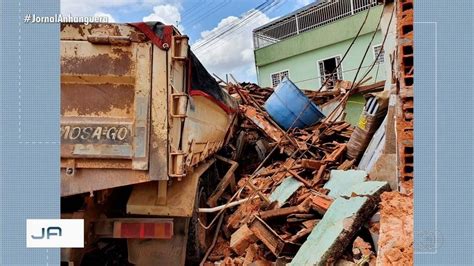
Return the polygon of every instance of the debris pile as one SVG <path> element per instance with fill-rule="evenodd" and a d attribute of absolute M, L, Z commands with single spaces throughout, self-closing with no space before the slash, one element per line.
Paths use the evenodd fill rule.
<path fill-rule="evenodd" d="M 220 198 L 213 198 L 211 207 L 221 205 L 213 220 L 216 221 L 218 216 L 223 215 L 223 221 L 215 237 L 215 244 L 203 261 L 206 265 L 247 265 L 254 263 L 261 265 L 269 265 L 274 262 L 289 263 L 296 265 L 335 263 L 339 260 L 354 263 L 375 263 L 377 243 L 372 239 L 369 223 L 373 214 L 377 211 L 381 194 L 391 189 L 386 181 L 371 181 L 366 172 L 361 170 L 355 170 L 357 161 L 347 156 L 347 143 L 351 137 L 354 127 L 330 114 L 321 122 L 306 128 L 295 128 L 285 131 L 268 115 L 263 106 L 273 91 L 271 88 L 259 88 L 256 84 L 229 84 L 226 89 L 235 97 L 240 100 L 240 115 L 235 137 L 228 146 L 226 157 L 238 163 L 239 167 L 230 172 L 236 183 L 234 189 L 218 186 Z M 342 95 L 339 99 L 340 103 L 334 112 L 339 108 L 344 109 L 345 99 L 344 94 L 334 93 L 334 97 Z M 228 172 L 223 179 L 229 176 Z"/>
<path fill-rule="evenodd" d="M 377 260 L 378 265 L 414 265 L 413 254 L 413 244 L 414 216 L 413 195 L 405 195 L 395 191 L 392 192 L 384 193 L 381 200 L 380 213 L 380 227 L 379 250 Z M 428 232 L 423 233 L 427 233 L 421 237 L 429 239 L 433 236 Z M 430 248 L 434 248 L 433 244 Z"/>

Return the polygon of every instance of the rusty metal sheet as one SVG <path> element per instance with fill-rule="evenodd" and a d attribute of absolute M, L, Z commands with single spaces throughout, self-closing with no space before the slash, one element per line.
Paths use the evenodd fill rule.
<path fill-rule="evenodd" d="M 81 40 L 86 41 L 94 36 L 101 36 L 124 37 L 128 39 L 132 42 L 142 42 L 147 39 L 145 35 L 131 26 L 126 24 L 106 23 L 92 23 L 85 25 L 82 23 L 61 23 L 61 40 Z"/>
<path fill-rule="evenodd" d="M 70 24 L 63 24 L 61 35 L 61 137 L 62 144 L 61 151 L 61 158 L 91 158 L 112 159 L 119 158 L 132 160 L 131 169 L 144 170 L 148 169 L 148 126 L 151 83 L 151 50 L 152 44 L 143 42 L 144 38 L 138 38 L 138 33 L 130 26 L 118 24 L 100 24 L 92 25 Z M 117 45 L 113 43 L 95 43 L 89 41 L 89 37 L 100 36 L 112 36 L 114 40 L 121 37 L 134 39 L 134 42 Z"/>
<path fill-rule="evenodd" d="M 84 193 L 87 193 L 99 190 L 146 182 L 150 180 L 147 172 L 127 169 L 110 169 L 95 168 L 91 169 L 76 169 L 73 176 L 66 173 L 66 169 L 61 169 L 61 197 Z"/>
<path fill-rule="evenodd" d="M 193 166 L 209 157 L 220 149 L 224 145 L 224 141 L 229 128 L 233 120 L 233 115 L 229 115 L 212 101 L 205 97 L 201 96 L 192 96 L 189 101 L 186 115 L 186 119 L 184 123 L 182 140 L 183 138 L 183 151 L 188 151 L 185 161 L 186 167 Z"/>
<path fill-rule="evenodd" d="M 155 46 L 153 46 L 152 70 L 153 74 L 151 94 L 150 132 L 149 155 L 150 164 L 149 169 L 150 180 L 168 180 L 168 159 L 167 161 L 169 151 L 168 138 L 168 114 L 163 110 L 168 110 L 168 86 L 167 67 L 168 53 Z"/>
<path fill-rule="evenodd" d="M 171 216 L 184 217 L 192 217 L 194 210 L 196 197 L 195 197 L 200 177 L 215 161 L 215 159 L 210 159 L 192 170 L 189 171 L 188 176 L 181 181 L 174 181 L 168 188 L 167 196 L 165 205 L 161 205 L 157 204 L 158 192 L 158 182 L 151 182 L 144 184 L 135 185 L 127 203 L 127 213 L 137 215 Z"/>

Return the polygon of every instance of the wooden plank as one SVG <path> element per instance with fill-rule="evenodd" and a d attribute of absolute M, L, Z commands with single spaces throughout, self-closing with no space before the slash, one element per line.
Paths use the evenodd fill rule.
<path fill-rule="evenodd" d="M 260 217 L 264 220 L 283 216 L 287 216 L 291 214 L 298 213 L 307 213 L 309 210 L 309 201 L 304 201 L 302 204 L 295 206 L 288 207 L 284 208 L 278 208 L 270 210 L 260 212 Z"/>
<path fill-rule="evenodd" d="M 312 181 L 312 184 L 313 186 L 318 184 L 323 178 L 325 176 L 323 176 L 325 172 L 327 166 L 328 165 L 324 164 L 318 169 L 318 171 L 314 177 Z"/>
<path fill-rule="evenodd" d="M 359 93 L 365 94 L 366 93 L 380 91 L 384 89 L 384 86 L 386 81 L 384 80 L 383 80 L 370 85 L 360 86 L 359 86 L 355 88 L 350 92 L 351 94 L 351 95 Z"/>
<path fill-rule="evenodd" d="M 327 162 L 333 162 L 338 160 L 342 155 L 346 148 L 346 144 L 338 144 L 338 147 L 328 156 L 322 161 Z"/>
<path fill-rule="evenodd" d="M 301 162 L 301 167 L 305 168 L 310 169 L 316 170 L 320 168 L 323 163 L 322 162 L 318 160 L 308 159 L 302 159 Z"/>
<path fill-rule="evenodd" d="M 237 168 L 239 164 L 236 162 L 218 155 L 215 155 L 216 158 L 229 164 L 231 164 L 231 166 L 228 170 L 224 176 L 220 181 L 216 188 L 209 198 L 207 202 L 209 206 L 213 207 L 217 206 L 217 201 L 224 192 L 228 185 L 232 183 L 236 184 L 235 183 L 235 178 L 234 173 Z M 234 179 L 233 181 L 231 180 Z"/>
<path fill-rule="evenodd" d="M 230 241 L 230 248 L 238 255 L 243 255 L 245 251 L 249 246 L 250 245 L 256 241 L 257 239 L 254 234 L 253 231 L 250 230 L 246 224 L 242 226 L 236 231 L 232 234 Z"/>
<path fill-rule="evenodd" d="M 283 216 L 287 216 L 294 213 L 300 212 L 300 208 L 297 206 L 292 206 L 290 207 L 282 208 L 278 208 L 270 210 L 260 212 L 260 217 L 264 220 Z"/>
<path fill-rule="evenodd" d="M 288 170 L 283 167 L 279 167 L 279 168 L 268 170 L 262 171 L 262 172 L 257 174 L 256 177 L 262 177 L 271 175 L 279 173 L 285 172 Z M 295 164 L 289 169 L 293 170 L 297 170 L 302 168 L 302 165 L 298 164 Z"/>
<path fill-rule="evenodd" d="M 347 170 L 351 168 L 355 162 L 355 159 L 349 160 L 350 159 L 346 159 L 344 162 L 337 167 L 337 170 Z"/>
<path fill-rule="evenodd" d="M 311 187 L 311 183 L 309 181 L 302 177 L 297 173 L 293 170 L 288 170 L 289 173 L 296 179 L 302 183 L 307 187 Z"/>
<path fill-rule="evenodd" d="M 250 230 L 252 230 L 257 238 L 276 256 L 292 254 L 298 250 L 299 245 L 289 242 L 284 241 L 273 229 L 260 218 L 256 215 L 249 225 Z"/>
<path fill-rule="evenodd" d="M 337 132 L 339 132 L 349 127 L 350 126 L 352 126 L 349 123 L 345 122 L 337 126 L 332 127 L 331 129 Z"/>
<path fill-rule="evenodd" d="M 257 238 L 261 240 L 264 244 L 271 252 L 277 256 L 280 254 L 284 244 L 282 239 L 267 225 L 260 218 L 256 217 L 255 218 L 250 225 L 250 230 L 252 230 Z"/>

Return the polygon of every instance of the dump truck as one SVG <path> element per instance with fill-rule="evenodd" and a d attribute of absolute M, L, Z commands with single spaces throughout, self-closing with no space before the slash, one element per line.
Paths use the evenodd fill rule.
<path fill-rule="evenodd" d="M 181 34 L 175 27 L 158 23 L 110 24 L 88 24 L 62 23 L 61 28 L 61 201 L 61 216 L 65 219 L 84 219 L 84 248 L 61 249 L 61 259 L 71 265 L 89 265 L 93 264 L 123 265 L 124 261 L 136 265 L 183 265 L 187 259 L 199 257 L 205 244 L 205 233 L 198 224 L 197 206 L 202 199 L 203 176 L 216 175 L 215 159 L 214 154 L 225 145 L 231 135 L 238 108 L 234 100 L 223 90 L 205 69 L 190 49 L 187 36 Z M 114 251 L 122 248 L 123 253 Z"/>

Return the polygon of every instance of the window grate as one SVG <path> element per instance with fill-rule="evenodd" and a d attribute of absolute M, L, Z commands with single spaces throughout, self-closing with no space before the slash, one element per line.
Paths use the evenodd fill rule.
<path fill-rule="evenodd" d="M 373 47 L 374 53 L 374 59 L 376 59 L 376 62 L 377 64 L 384 63 L 384 51 L 382 45 L 378 45 Z M 377 56 L 378 54 L 378 58 Z"/>
<path fill-rule="evenodd" d="M 289 71 L 287 70 L 276 73 L 272 74 L 271 75 L 272 87 L 274 88 L 278 86 L 281 81 L 284 77 L 288 77 L 289 79 Z"/>

